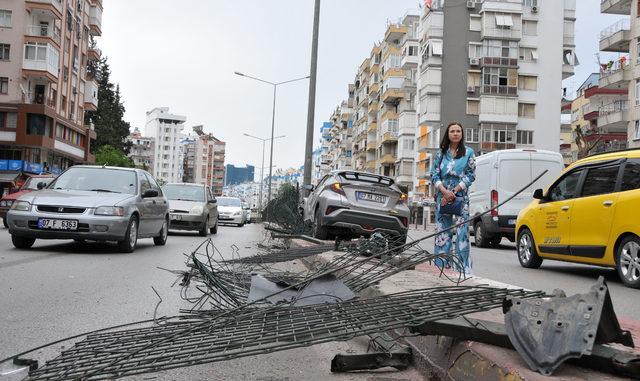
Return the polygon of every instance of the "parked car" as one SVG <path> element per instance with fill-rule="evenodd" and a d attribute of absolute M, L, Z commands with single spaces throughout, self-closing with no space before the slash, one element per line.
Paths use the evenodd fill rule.
<path fill-rule="evenodd" d="M 56 176 L 48 174 L 46 175 L 36 175 L 32 176 L 28 179 L 26 181 L 19 190 L 19 191 L 12 193 L 6 195 L 0 199 L 0 215 L 2 218 L 4 227 L 8 229 L 8 225 L 6 215 L 15 200 L 24 194 L 33 191 L 40 189 L 47 186 Z"/>
<path fill-rule="evenodd" d="M 219 220 L 222 223 L 231 223 L 235 224 L 240 227 L 244 226 L 246 216 L 242 206 L 242 202 L 239 198 L 233 197 L 217 197 L 218 204 Z"/>
<path fill-rule="evenodd" d="M 320 239 L 327 239 L 330 232 L 340 232 L 344 235 L 357 236 L 369 236 L 373 233 L 377 232 L 389 234 L 400 238 L 397 242 L 406 241 L 410 211 L 406 205 L 407 195 L 399 190 L 392 178 L 365 172 L 351 171 L 333 171 L 321 179 L 316 187 L 308 186 L 311 193 L 306 199 L 303 210 L 303 217 L 306 223 L 311 223 L 313 227 L 313 235 Z"/>
<path fill-rule="evenodd" d="M 533 195 L 534 199 L 518 216 L 516 228 L 518 236 L 517 248 L 520 264 L 527 268 L 538 268 L 545 259 L 571 262 L 616 268 L 623 283 L 629 287 L 640 288 L 640 225 L 637 220 L 640 207 L 640 148 L 594 155 L 577 161 L 567 168 L 546 190 L 536 189 Z"/>
<path fill-rule="evenodd" d="M 162 188 L 163 192 L 169 201 L 170 221 L 169 228 L 179 230 L 197 230 L 200 236 L 205 236 L 209 234 L 216 234 L 218 229 L 218 212 L 216 202 L 217 202 L 210 189 L 204 185 L 187 183 L 167 183 Z"/>
<path fill-rule="evenodd" d="M 249 205 L 247 203 L 243 202 L 242 204 L 243 212 L 244 210 L 245 223 L 249 224 L 252 222 L 251 219 L 251 209 Z"/>
<path fill-rule="evenodd" d="M 503 237 L 514 243 L 517 214 L 531 202 L 534 189 L 547 187 L 565 167 L 562 156 L 556 152 L 531 149 L 510 149 L 496 151 L 476 157 L 476 179 L 469 189 L 470 209 L 470 216 L 474 217 L 472 225 L 474 240 L 477 247 L 486 247 L 499 244 Z M 502 206 L 481 217 L 476 217 L 510 197 L 544 171 L 548 170 L 543 176 L 527 189 Z"/>
<path fill-rule="evenodd" d="M 134 252 L 138 238 L 153 238 L 156 245 L 164 245 L 167 239 L 169 216 L 168 203 L 155 179 L 148 173 L 139 169 L 83 165 L 71 167 L 60 175 L 44 190 L 24 194 L 14 202 L 8 213 L 7 218 L 12 241 L 16 248 L 27 249 L 33 245 L 36 239 L 63 239 L 109 241 L 117 241 L 120 252 Z"/>

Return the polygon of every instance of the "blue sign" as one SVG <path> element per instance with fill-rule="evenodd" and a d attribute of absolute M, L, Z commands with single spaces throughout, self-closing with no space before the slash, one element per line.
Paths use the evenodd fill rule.
<path fill-rule="evenodd" d="M 52 166 L 50 170 L 51 173 L 57 175 L 61 173 L 62 172 L 59 167 L 55 166 Z"/>
<path fill-rule="evenodd" d="M 33 173 L 39 174 L 42 173 L 43 167 L 43 165 L 39 163 L 30 163 L 31 171 Z"/>
<path fill-rule="evenodd" d="M 8 170 L 14 171 L 18 171 L 22 170 L 23 166 L 23 161 L 21 160 L 9 160 L 8 166 Z"/>
<path fill-rule="evenodd" d="M 0 170 L 8 170 L 8 166 L 9 166 L 8 160 L 0 160 Z"/>
<path fill-rule="evenodd" d="M 27 161 L 23 161 L 23 166 L 22 170 L 25 172 L 32 172 L 31 163 L 30 163 Z"/>

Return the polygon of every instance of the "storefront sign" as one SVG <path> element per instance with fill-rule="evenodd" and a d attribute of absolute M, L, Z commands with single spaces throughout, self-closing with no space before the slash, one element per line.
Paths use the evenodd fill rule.
<path fill-rule="evenodd" d="M 9 165 L 9 161 L 7 160 L 0 160 L 0 170 L 8 170 Z"/>

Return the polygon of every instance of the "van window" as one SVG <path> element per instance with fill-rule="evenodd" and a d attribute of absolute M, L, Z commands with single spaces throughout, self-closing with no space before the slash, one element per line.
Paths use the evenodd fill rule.
<path fill-rule="evenodd" d="M 614 192 L 618 173 L 619 171 L 619 166 L 610 166 L 608 167 L 593 168 L 589 169 L 583 186 L 582 195 L 584 197 L 610 193 Z"/>
<path fill-rule="evenodd" d="M 640 161 L 637 161 L 628 161 L 625 166 L 622 180 L 621 191 L 625 191 L 632 190 L 640 188 Z"/>
<path fill-rule="evenodd" d="M 571 199 L 576 197 L 578 183 L 583 171 L 581 170 L 577 170 L 564 177 L 564 178 L 550 188 L 548 198 L 552 201 L 558 201 Z"/>

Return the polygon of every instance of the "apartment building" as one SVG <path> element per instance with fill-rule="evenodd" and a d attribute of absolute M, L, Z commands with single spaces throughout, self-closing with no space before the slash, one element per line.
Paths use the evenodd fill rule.
<path fill-rule="evenodd" d="M 225 175 L 225 161 L 226 143 L 212 136 L 211 135 L 210 140 L 212 144 L 213 154 L 212 179 L 212 185 L 211 185 L 214 195 L 218 196 L 222 195 L 223 191 Z"/>
<path fill-rule="evenodd" d="M 617 99 L 610 103 L 603 106 L 599 115 L 595 133 L 602 135 L 607 138 L 612 138 L 626 132 L 628 147 L 640 147 L 640 71 L 637 66 L 640 62 L 640 23 L 638 19 L 640 15 L 638 2 L 626 0 L 601 0 L 600 13 L 620 15 L 620 20 L 601 31 L 599 45 L 600 51 L 621 53 L 617 60 L 601 63 L 600 77 L 598 87 L 606 89 L 628 89 L 628 95 L 627 99 Z M 622 146 L 622 141 L 609 139 L 616 142 L 613 146 Z"/>
<path fill-rule="evenodd" d="M 211 188 L 216 191 L 218 195 L 222 195 L 222 188 L 224 184 L 224 142 L 222 142 L 211 134 L 203 132 L 203 126 L 199 125 L 192 128 L 196 134 L 185 136 L 180 143 L 180 149 L 182 153 L 182 174 L 181 181 L 187 183 L 203 184 Z"/>
<path fill-rule="evenodd" d="M 170 114 L 168 107 L 157 107 L 146 113 L 145 136 L 153 138 L 155 142 L 155 161 L 153 171 L 154 177 L 165 182 L 181 182 L 183 175 L 183 152 L 181 144 L 183 137 L 184 124 L 186 121 L 186 116 Z"/>
<path fill-rule="evenodd" d="M 133 133 L 128 136 L 127 140 L 130 144 L 128 157 L 132 159 L 135 167 L 144 169 L 152 173 L 153 173 L 155 155 L 154 156 L 155 148 L 155 140 L 150 137 L 143 137 L 138 128 L 135 128 Z"/>
<path fill-rule="evenodd" d="M 12 167 L 3 169 L 23 170 L 31 166 L 48 167 L 52 172 L 56 173 L 74 164 L 94 162 L 94 157 L 90 150 L 90 142 L 97 137 L 86 112 L 97 110 L 98 103 L 97 94 L 96 63 L 102 54 L 93 39 L 101 35 L 102 0 L 55 0 L 17 1 L 0 2 L 0 162 L 9 161 Z"/>

